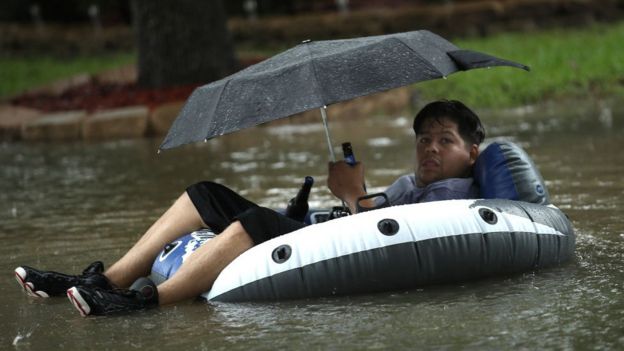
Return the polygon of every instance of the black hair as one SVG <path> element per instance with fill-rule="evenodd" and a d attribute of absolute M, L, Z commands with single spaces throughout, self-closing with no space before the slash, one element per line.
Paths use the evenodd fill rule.
<path fill-rule="evenodd" d="M 474 144 L 479 145 L 485 137 L 485 131 L 478 116 L 471 110 L 461 102 L 454 100 L 440 100 L 429 103 L 418 112 L 414 119 L 413 126 L 414 132 L 418 135 L 424 123 L 427 119 L 433 119 L 439 122 L 442 118 L 447 118 L 457 124 L 459 133 L 464 140 L 471 145 Z"/>

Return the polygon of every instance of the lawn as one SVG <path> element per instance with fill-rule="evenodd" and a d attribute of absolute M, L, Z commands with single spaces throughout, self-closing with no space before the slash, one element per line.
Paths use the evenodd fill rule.
<path fill-rule="evenodd" d="M 523 63 L 531 67 L 530 73 L 507 67 L 467 72 L 451 75 L 448 79 L 421 83 L 414 86 L 426 99 L 441 98 L 456 98 L 476 107 L 507 107 L 533 103 L 546 99 L 555 99 L 609 96 L 624 96 L 624 22 L 612 24 L 599 24 L 583 29 L 561 29 L 523 33 L 507 33 L 485 38 L 461 39 L 453 41 L 460 47 L 484 52 Z M 135 62 L 137 56 L 133 53 L 119 53 L 105 56 L 64 59 L 49 57 L 27 58 L 0 58 L 0 98 L 10 96 L 31 88 L 80 73 L 94 73 Z M 256 53 L 239 50 L 239 57 L 258 55 Z M 269 49 L 264 55 L 271 54 Z"/>
<path fill-rule="evenodd" d="M 480 39 L 456 40 L 455 43 L 462 48 L 482 51 L 525 64 L 531 67 L 530 72 L 504 67 L 459 73 L 449 76 L 448 79 L 421 83 L 414 86 L 428 99 L 446 97 L 460 99 L 472 106 L 487 107 L 506 107 L 533 103 L 547 99 L 562 99 L 609 96 L 624 96 L 624 22 L 610 25 L 599 24 L 589 28 L 574 30 L 551 30 L 532 33 L 508 33 Z"/>
<path fill-rule="evenodd" d="M 117 53 L 115 54 L 96 56 L 80 56 L 69 58 L 47 57 L 29 57 L 25 58 L 7 57 L 0 57 L 0 98 L 11 96 L 32 88 L 61 79 L 70 77 L 77 74 L 86 73 L 92 74 L 104 71 L 113 68 L 133 63 L 137 60 L 135 54 L 131 53 Z"/>

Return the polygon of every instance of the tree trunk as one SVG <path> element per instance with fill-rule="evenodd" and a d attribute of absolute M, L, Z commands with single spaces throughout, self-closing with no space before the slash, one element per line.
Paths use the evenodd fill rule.
<path fill-rule="evenodd" d="M 234 72 L 237 66 L 237 62 L 226 23 L 226 15 L 221 0 L 133 0 L 132 7 L 135 29 L 137 37 L 138 59 L 138 84 L 143 87 L 154 88 L 195 83 L 206 83 L 217 80 Z"/>

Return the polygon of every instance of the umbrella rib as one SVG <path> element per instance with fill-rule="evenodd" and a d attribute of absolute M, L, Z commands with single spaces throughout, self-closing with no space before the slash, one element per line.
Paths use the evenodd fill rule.
<path fill-rule="evenodd" d="M 320 88 L 318 79 L 317 70 L 315 64 L 314 58 L 309 47 L 310 42 L 309 42 L 304 43 L 304 44 L 306 48 L 309 55 L 310 63 L 312 67 L 312 71 L 314 76 L 314 83 L 315 89 L 317 93 L 321 98 L 322 105 L 325 106 L 326 105 L 326 101 L 324 93 L 325 92 L 321 89 Z"/>
<path fill-rule="evenodd" d="M 422 62 L 426 63 L 429 67 L 435 71 L 442 77 L 446 76 L 441 72 L 427 60 L 415 50 L 404 42 L 404 41 L 399 38 L 389 38 L 397 41 L 407 48 L 414 54 L 420 58 Z"/>
<path fill-rule="evenodd" d="M 231 79 L 228 79 L 224 84 L 221 90 L 220 90 L 217 102 L 214 106 L 213 111 L 212 109 L 211 114 L 213 117 L 213 125 L 216 127 L 212 130 L 216 129 L 217 119 L 218 118 L 214 118 L 214 116 L 221 102 L 221 97 L 223 93 L 231 81 Z M 223 122 L 227 122 L 227 120 L 231 117 L 226 115 L 225 117 L 226 121 Z M 209 130 L 205 137 L 205 139 L 207 139 L 210 131 Z M 223 136 L 223 129 L 218 133 Z"/>

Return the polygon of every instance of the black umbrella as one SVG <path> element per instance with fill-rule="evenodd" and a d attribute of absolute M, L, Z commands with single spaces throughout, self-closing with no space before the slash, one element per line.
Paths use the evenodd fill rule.
<path fill-rule="evenodd" d="M 320 108 L 332 156 L 335 160 L 327 126 L 325 107 L 330 104 L 422 81 L 445 77 L 454 72 L 493 66 L 510 66 L 528 70 L 527 66 L 478 52 L 460 49 L 443 38 L 428 31 L 414 31 L 402 33 L 342 40 L 318 41 L 305 41 L 299 45 L 227 77 L 198 88 L 194 91 L 170 129 L 160 148 L 167 149 L 188 143 L 201 141 L 315 108 Z"/>

